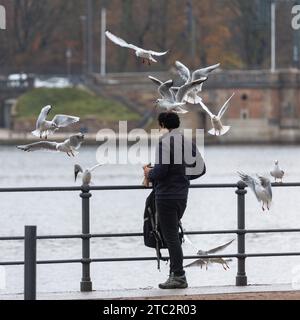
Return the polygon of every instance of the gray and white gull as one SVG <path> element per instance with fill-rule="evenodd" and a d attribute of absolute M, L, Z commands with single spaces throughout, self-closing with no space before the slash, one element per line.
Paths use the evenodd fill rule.
<path fill-rule="evenodd" d="M 219 252 L 223 250 L 231 244 L 234 240 L 235 239 L 233 239 L 221 245 L 208 250 L 199 250 L 197 251 L 197 255 L 206 256 L 207 254 L 208 258 L 200 258 L 191 263 L 184 266 L 184 268 L 192 267 L 196 267 L 200 266 L 202 270 L 203 265 L 204 266 L 206 267 L 206 271 L 208 269 L 208 265 L 211 264 L 216 263 L 221 264 L 224 269 L 225 270 L 229 269 L 228 262 L 232 261 L 230 260 L 232 259 L 216 258 L 210 258 L 209 255 L 212 254 Z M 197 249 L 189 238 L 185 235 L 184 236 L 184 240 L 197 250 Z"/>
<path fill-rule="evenodd" d="M 178 88 L 176 94 L 173 89 L 173 80 L 169 80 L 165 82 L 162 82 L 155 77 L 149 76 L 149 79 L 155 83 L 158 87 L 158 92 L 162 97 L 156 100 L 156 105 L 161 108 L 169 112 L 172 111 L 178 113 L 187 113 L 188 111 L 182 108 L 186 103 L 184 100 L 184 98 L 188 92 L 192 90 L 196 86 L 204 82 L 208 78 L 201 78 L 186 84 Z"/>
<path fill-rule="evenodd" d="M 229 126 L 224 126 L 221 121 L 221 119 L 228 108 L 229 106 L 229 102 L 235 94 L 233 93 L 230 98 L 226 101 L 219 111 L 217 115 L 213 114 L 205 104 L 204 104 L 202 100 L 200 101 L 199 102 L 204 111 L 209 115 L 211 119 L 211 123 L 213 128 L 208 131 L 208 133 L 212 135 L 219 136 L 223 135 L 227 133 L 231 127 Z"/>
<path fill-rule="evenodd" d="M 88 169 L 83 170 L 81 166 L 77 164 L 74 165 L 74 170 L 75 182 L 77 179 L 77 177 L 79 173 L 82 173 L 82 184 L 83 186 L 87 186 L 90 185 L 92 177 L 92 171 L 96 169 L 98 167 L 102 165 L 103 164 L 98 164 Z"/>
<path fill-rule="evenodd" d="M 48 106 L 43 107 L 40 113 L 36 123 L 36 130 L 32 131 L 33 135 L 38 137 L 47 139 L 48 135 L 52 134 L 57 130 L 62 127 L 65 127 L 71 124 L 78 122 L 81 118 L 62 114 L 55 115 L 53 119 L 51 121 L 47 120 L 46 119 L 52 108 L 50 105 L 46 105 Z"/>
<path fill-rule="evenodd" d="M 220 66 L 220 63 L 203 68 L 198 69 L 192 72 L 191 72 L 189 68 L 179 61 L 176 61 L 175 64 L 178 72 L 180 76 L 185 82 L 185 84 L 196 80 L 204 77 L 208 77 L 210 73 L 216 69 Z M 203 82 L 199 85 L 194 87 L 185 97 L 186 102 L 193 104 L 198 104 L 203 99 L 197 94 L 202 91 Z"/>
<path fill-rule="evenodd" d="M 279 166 L 279 161 L 277 160 L 275 160 L 275 163 L 273 168 L 270 172 L 270 174 L 273 178 L 274 177 L 276 183 L 278 178 L 279 179 L 280 179 L 281 184 L 282 183 L 283 175 L 284 177 L 284 172 Z"/>
<path fill-rule="evenodd" d="M 21 145 L 16 147 L 19 149 L 28 152 L 32 152 L 40 150 L 63 152 L 67 153 L 68 156 L 75 156 L 76 150 L 78 150 L 80 147 L 84 139 L 84 136 L 81 132 L 77 134 L 71 136 L 63 142 L 59 143 L 57 142 L 45 141 L 41 141 L 25 145 Z"/>
<path fill-rule="evenodd" d="M 242 180 L 254 193 L 258 201 L 258 202 L 262 202 L 262 210 L 265 211 L 265 204 L 267 208 L 269 211 L 272 200 L 272 190 L 271 183 L 269 179 L 265 177 L 257 175 L 257 178 L 252 177 L 249 175 L 239 172 L 238 173 L 239 175 Z"/>
<path fill-rule="evenodd" d="M 158 52 L 150 50 L 146 50 L 138 47 L 132 44 L 127 43 L 127 42 L 119 37 L 115 36 L 115 35 L 108 31 L 104 32 L 108 38 L 114 43 L 122 47 L 125 47 L 134 50 L 136 56 L 143 59 L 142 61 L 144 64 L 147 60 L 149 65 L 151 65 L 151 62 L 156 62 L 158 61 L 153 58 L 153 56 L 160 56 L 164 55 L 169 51 L 163 52 Z"/>

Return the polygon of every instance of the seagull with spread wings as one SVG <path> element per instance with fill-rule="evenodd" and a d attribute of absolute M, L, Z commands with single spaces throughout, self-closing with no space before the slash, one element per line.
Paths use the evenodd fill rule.
<path fill-rule="evenodd" d="M 224 104 L 217 115 L 213 114 L 203 102 L 202 100 L 199 102 L 205 112 L 210 116 L 212 125 L 213 127 L 212 129 L 208 131 L 209 134 L 219 136 L 226 134 L 229 131 L 230 127 L 231 126 L 223 126 L 221 119 L 224 114 L 229 106 L 229 102 L 232 98 L 234 95 L 233 93 L 231 96 Z"/>
<path fill-rule="evenodd" d="M 266 205 L 269 211 L 270 207 L 272 200 L 272 192 L 271 183 L 269 179 L 265 177 L 261 176 L 257 176 L 257 178 L 252 177 L 246 174 L 239 172 L 238 173 L 239 175 L 242 180 L 254 193 L 256 197 L 259 202 L 262 202 L 262 210 L 265 211 L 265 207 L 264 206 Z"/>
<path fill-rule="evenodd" d="M 63 142 L 59 143 L 57 142 L 43 141 L 32 143 L 30 144 L 17 146 L 18 149 L 28 152 L 31 152 L 41 150 L 63 152 L 67 153 L 68 156 L 75 156 L 75 152 L 79 149 L 84 139 L 84 135 L 81 133 L 79 133 L 71 136 Z"/>
<path fill-rule="evenodd" d="M 231 244 L 234 240 L 235 239 L 233 239 L 228 242 L 224 244 L 205 251 L 206 250 L 199 250 L 197 251 L 197 255 L 202 256 L 209 256 L 206 258 L 200 258 L 189 264 L 184 266 L 185 267 L 183 268 L 200 266 L 202 270 L 203 265 L 204 266 L 208 269 L 208 264 L 218 263 L 221 264 L 224 269 L 225 270 L 229 269 L 228 263 L 227 262 L 231 261 L 231 259 L 215 258 L 210 258 L 209 255 L 212 254 L 219 252 L 223 250 Z M 196 249 L 194 245 L 189 238 L 185 235 L 184 236 L 184 240 L 188 242 L 190 245 Z"/>
<path fill-rule="evenodd" d="M 208 78 L 201 78 L 191 82 L 183 85 L 184 86 L 179 87 L 178 91 L 175 93 L 173 89 L 173 80 L 169 80 L 165 82 L 161 82 L 161 81 L 149 75 L 149 79 L 158 85 L 158 91 L 162 98 L 156 99 L 156 105 L 161 108 L 167 110 L 168 112 L 172 111 L 178 113 L 187 113 L 188 111 L 182 108 L 186 103 L 184 100 L 185 95 L 196 86 L 204 82 Z"/>
<path fill-rule="evenodd" d="M 96 169 L 98 167 L 102 165 L 103 164 L 98 164 L 88 169 L 84 170 L 83 170 L 81 166 L 77 164 L 74 165 L 74 170 L 75 180 L 75 182 L 79 173 L 82 173 L 82 184 L 83 186 L 87 186 L 90 185 L 92 177 L 92 171 Z"/>
<path fill-rule="evenodd" d="M 164 55 L 169 51 L 163 52 L 158 52 L 150 50 L 146 50 L 138 47 L 132 44 L 127 43 L 127 42 L 108 31 L 104 32 L 108 38 L 114 43 L 122 47 L 125 47 L 134 50 L 136 56 L 143 59 L 142 61 L 144 64 L 147 60 L 148 61 L 148 65 L 151 65 L 151 62 L 156 62 L 158 61 L 153 58 L 153 56 L 160 56 Z"/>
<path fill-rule="evenodd" d="M 65 127 L 71 124 L 78 122 L 80 118 L 72 116 L 60 114 L 54 116 L 54 118 L 50 121 L 46 120 L 46 119 L 52 108 L 50 105 L 46 105 L 48 106 L 43 107 L 40 113 L 36 123 L 36 130 L 32 131 L 33 135 L 38 137 L 47 139 L 48 134 L 52 134 L 57 130 L 62 127 Z"/>
<path fill-rule="evenodd" d="M 200 78 L 206 77 L 207 78 L 209 74 L 220 66 L 220 63 L 203 68 L 195 70 L 196 71 L 191 72 L 189 68 L 179 61 L 176 61 L 175 64 L 178 72 L 180 76 L 185 82 L 185 84 L 196 80 Z M 198 96 L 198 93 L 202 91 L 203 82 L 199 85 L 194 87 L 185 97 L 186 102 L 193 104 L 198 104 L 202 100 L 200 96 Z"/>

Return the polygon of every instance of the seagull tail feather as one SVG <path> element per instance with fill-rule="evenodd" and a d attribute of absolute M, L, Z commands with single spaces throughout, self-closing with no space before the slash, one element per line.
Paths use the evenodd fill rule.
<path fill-rule="evenodd" d="M 223 127 L 220 132 L 217 130 L 214 129 L 216 128 L 213 128 L 207 132 L 211 135 L 220 136 L 224 135 L 228 132 L 231 127 L 229 126 L 223 126 Z"/>
<path fill-rule="evenodd" d="M 189 97 L 189 96 L 185 98 L 185 100 L 187 103 L 194 104 L 201 104 L 199 103 L 203 100 L 198 96 L 195 96 L 195 98 L 191 97 Z"/>

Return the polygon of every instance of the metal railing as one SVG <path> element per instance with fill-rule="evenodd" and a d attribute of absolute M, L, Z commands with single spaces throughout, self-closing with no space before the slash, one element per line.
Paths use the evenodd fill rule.
<path fill-rule="evenodd" d="M 0 193 L 35 192 L 52 192 L 57 191 L 62 192 L 81 191 L 80 196 L 82 200 L 82 234 L 54 235 L 45 235 L 41 236 L 37 235 L 36 226 L 25 226 L 25 236 L 4 236 L 0 237 L 0 241 L 5 241 L 24 240 L 24 261 L 1 261 L 0 266 L 19 265 L 24 265 L 24 299 L 36 299 L 36 264 L 49 264 L 82 263 L 82 275 L 80 285 L 80 290 L 84 292 L 92 291 L 92 282 L 90 274 L 90 264 L 96 262 L 138 261 L 143 261 L 156 260 L 156 257 L 144 257 L 90 258 L 90 242 L 91 238 L 125 237 L 140 237 L 144 234 L 139 232 L 133 233 L 116 233 L 90 234 L 90 199 L 92 195 L 89 191 L 126 190 L 145 190 L 146 188 L 142 186 L 102 186 L 80 187 L 43 187 L 21 188 L 0 188 Z M 237 263 L 236 286 L 247 286 L 246 264 L 245 264 L 246 258 L 254 257 L 299 256 L 300 252 L 247 253 L 245 250 L 245 235 L 252 233 L 273 233 L 300 232 L 300 228 L 286 229 L 245 229 L 245 196 L 247 192 L 245 184 L 241 181 L 236 184 L 194 184 L 190 186 L 191 189 L 224 188 L 236 188 L 235 192 L 237 196 L 237 229 L 227 230 L 191 231 L 185 231 L 186 234 L 194 235 L 217 234 L 237 234 L 237 253 L 233 254 L 211 255 L 203 255 L 185 256 L 184 259 L 215 258 L 237 258 Z M 82 239 L 82 257 L 77 259 L 43 260 L 36 261 L 36 244 L 37 240 L 45 240 L 48 239 Z M 273 182 L 272 187 L 300 187 L 300 183 L 292 183 L 274 184 Z"/>

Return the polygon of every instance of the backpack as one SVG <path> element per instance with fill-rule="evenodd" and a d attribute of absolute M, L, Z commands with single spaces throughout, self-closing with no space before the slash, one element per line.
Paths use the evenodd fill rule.
<path fill-rule="evenodd" d="M 168 258 L 162 257 L 160 250 L 161 249 L 167 248 L 166 242 L 161 232 L 158 220 L 158 215 L 156 210 L 155 197 L 155 193 L 153 189 L 146 200 L 144 215 L 144 219 L 143 232 L 144 242 L 145 246 L 156 249 L 157 261 L 158 270 L 160 270 L 160 260 L 167 261 Z M 184 235 L 182 226 L 180 221 L 179 226 L 179 238 L 182 244 Z"/>

